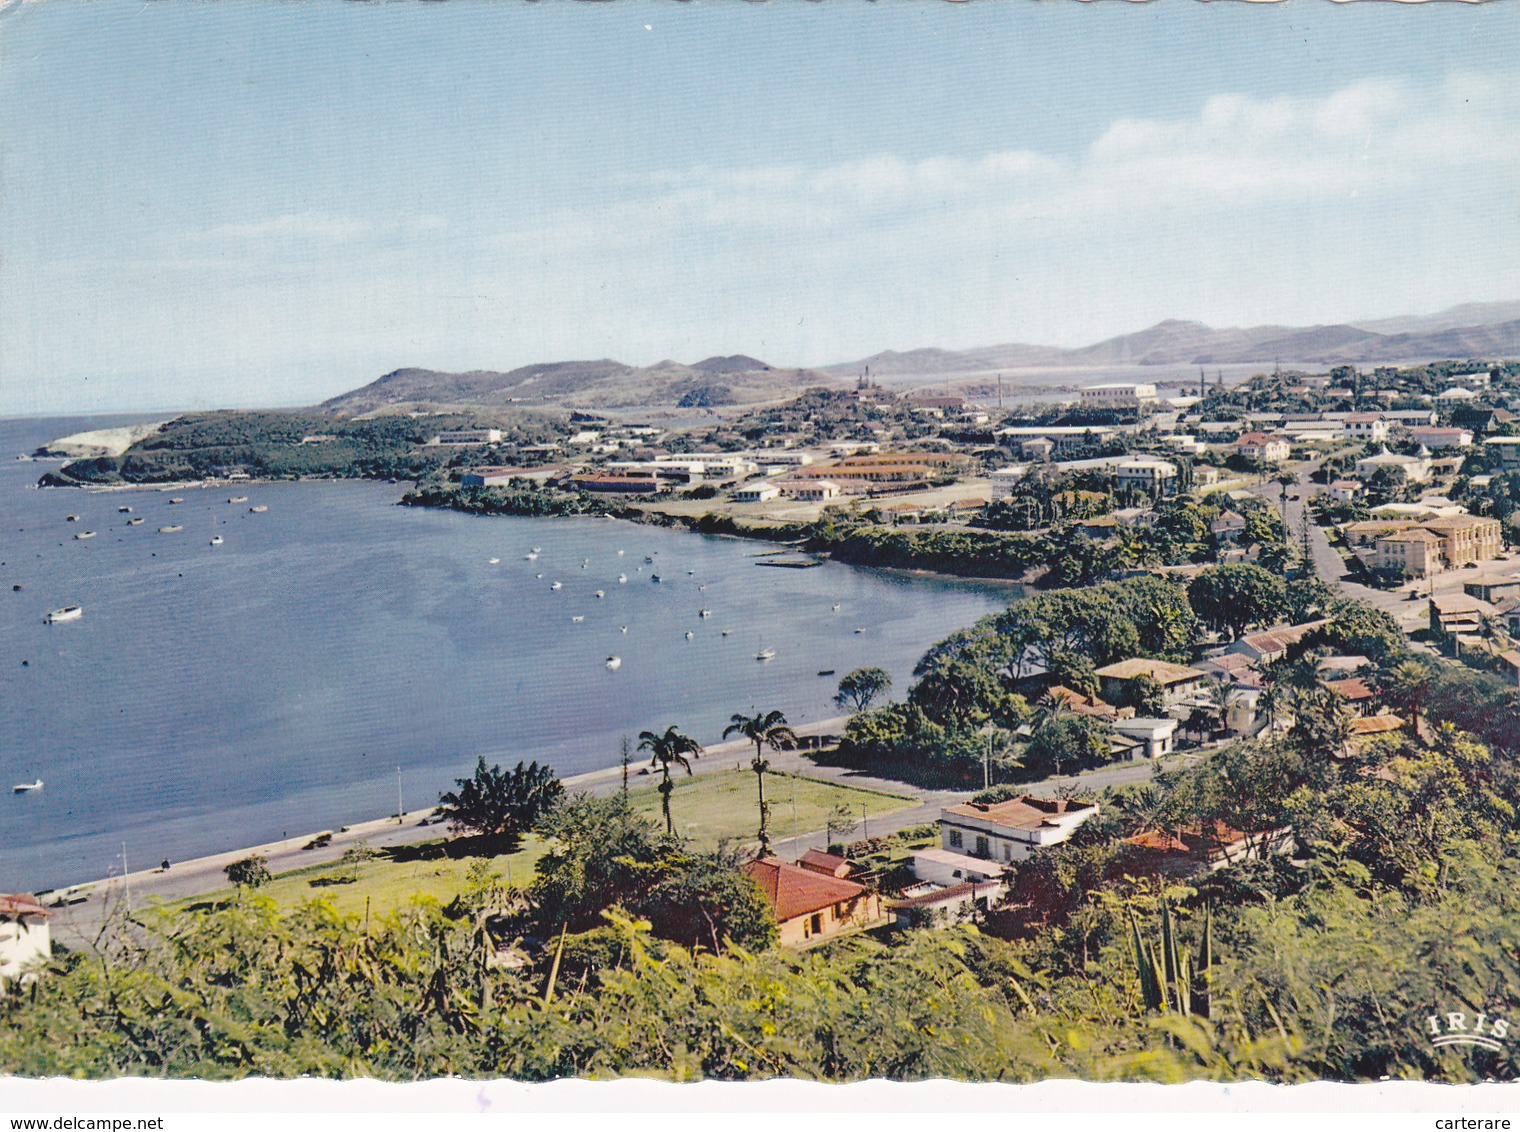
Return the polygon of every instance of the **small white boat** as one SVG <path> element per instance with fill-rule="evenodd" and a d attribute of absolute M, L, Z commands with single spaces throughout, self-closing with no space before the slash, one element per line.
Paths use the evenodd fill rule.
<path fill-rule="evenodd" d="M 626 574 L 620 574 L 617 579 L 618 584 L 626 584 L 627 580 Z"/>
<path fill-rule="evenodd" d="M 74 514 L 70 514 L 66 516 L 66 522 L 75 522 L 79 521 L 79 516 Z"/>
<path fill-rule="evenodd" d="M 727 629 L 721 630 L 721 636 L 726 637 L 731 635 L 731 630 Z"/>
<path fill-rule="evenodd" d="M 531 548 L 531 552 L 535 555 L 539 554 L 541 552 L 541 548 L 536 546 Z"/>
<path fill-rule="evenodd" d="M 853 630 L 855 634 L 864 634 L 866 630 L 863 628 L 857 628 Z"/>
<path fill-rule="evenodd" d="M 20 784 L 13 786 L 13 792 L 18 794 L 36 791 L 40 791 L 43 787 L 44 783 L 40 778 L 33 782 Z"/>
<path fill-rule="evenodd" d="M 268 508 L 267 505 L 254 505 L 249 508 L 251 513 L 262 513 L 267 512 Z"/>
<path fill-rule="evenodd" d="M 582 569 L 586 569 L 589 563 L 589 559 L 583 559 L 581 566 Z"/>
<path fill-rule="evenodd" d="M 488 564 L 495 565 L 500 563 L 500 559 L 496 557 L 493 557 L 488 560 Z"/>
<path fill-rule="evenodd" d="M 684 634 L 685 639 L 689 640 L 694 638 L 694 633 L 688 630 Z"/>
<path fill-rule="evenodd" d="M 774 649 L 762 648 L 755 654 L 758 661 L 767 661 L 775 657 L 776 654 Z"/>
<path fill-rule="evenodd" d="M 699 616 L 702 618 L 707 618 L 711 616 L 711 610 L 707 608 L 702 608 L 699 612 Z"/>
<path fill-rule="evenodd" d="M 85 540 L 95 537 L 96 532 L 92 531 L 84 531 L 78 533 L 73 536 L 75 540 Z"/>
<path fill-rule="evenodd" d="M 556 581 L 551 584 L 550 591 L 559 591 L 562 587 L 562 582 Z"/>
<path fill-rule="evenodd" d="M 596 590 L 594 596 L 598 599 L 604 598 L 604 591 L 600 590 Z"/>
<path fill-rule="evenodd" d="M 582 623 L 585 619 L 584 615 L 573 615 L 570 620 L 574 623 Z"/>
<path fill-rule="evenodd" d="M 118 509 L 118 513 L 131 513 L 133 509 L 129 506 L 119 506 Z"/>
<path fill-rule="evenodd" d="M 628 626 L 620 626 L 620 632 L 626 635 L 628 631 Z"/>
<path fill-rule="evenodd" d="M 836 602 L 832 606 L 832 610 L 837 612 L 841 609 L 841 604 Z"/>
<path fill-rule="evenodd" d="M 228 497 L 228 504 L 238 504 L 247 502 L 248 498 L 249 497 L 243 496 Z"/>
<path fill-rule="evenodd" d="M 688 570 L 687 573 L 688 576 L 694 576 L 695 572 L 694 570 Z"/>
<path fill-rule="evenodd" d="M 223 536 L 217 535 L 210 540 L 210 546 L 222 546 L 224 542 Z"/>
<path fill-rule="evenodd" d="M 624 556 L 625 552 L 624 550 L 620 549 L 615 553 L 619 556 Z"/>
<path fill-rule="evenodd" d="M 541 580 L 544 576 L 542 572 L 540 572 L 535 574 L 535 578 Z"/>
<path fill-rule="evenodd" d="M 171 505 L 181 504 L 184 502 L 183 498 L 175 497 L 177 498 L 170 498 L 167 502 Z"/>
<path fill-rule="evenodd" d="M 537 552 L 533 552 L 528 554 L 524 556 L 524 561 L 536 561 L 538 556 Z"/>
<path fill-rule="evenodd" d="M 158 528 L 160 533 L 173 533 L 182 531 L 184 529 L 182 525 L 171 525 Z"/>
<path fill-rule="evenodd" d="M 64 622 L 79 619 L 82 615 L 82 606 L 76 605 L 70 605 L 47 613 L 44 618 L 44 623 L 49 624 Z"/>
<path fill-rule="evenodd" d="M 621 667 L 622 662 L 621 658 L 615 655 L 607 656 L 605 663 L 605 667 L 609 670 L 616 670 Z"/>

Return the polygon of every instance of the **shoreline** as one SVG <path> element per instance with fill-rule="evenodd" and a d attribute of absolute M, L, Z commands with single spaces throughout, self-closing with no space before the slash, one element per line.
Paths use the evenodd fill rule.
<path fill-rule="evenodd" d="M 379 849 L 448 837 L 444 823 L 431 823 L 437 804 L 402 814 L 366 819 L 336 830 L 315 830 L 269 842 L 204 855 L 172 863 L 169 870 L 153 867 L 33 892 L 42 904 L 64 915 L 88 902 L 98 909 L 109 897 L 126 898 L 135 893 L 153 897 L 155 888 L 181 888 L 210 877 L 213 883 L 174 893 L 168 899 L 182 899 L 227 887 L 224 867 L 255 854 L 281 866 L 269 869 L 274 876 L 300 867 L 336 862 L 344 849 L 364 840 Z M 561 778 L 565 791 L 597 793 L 599 788 L 620 787 L 623 767 L 618 764 Z M 704 748 L 704 756 L 693 761 L 693 776 L 727 769 L 727 756 L 749 754 L 752 744 L 743 739 L 720 742 Z M 840 733 L 849 716 L 839 716 L 797 726 L 798 737 Z M 653 778 L 642 755 L 629 763 L 630 788 L 637 777 Z M 305 848 L 313 839 L 324 833 L 332 835 L 329 843 L 319 848 Z M 860 789 L 880 790 L 872 785 Z M 904 792 L 913 789 L 903 783 Z"/>

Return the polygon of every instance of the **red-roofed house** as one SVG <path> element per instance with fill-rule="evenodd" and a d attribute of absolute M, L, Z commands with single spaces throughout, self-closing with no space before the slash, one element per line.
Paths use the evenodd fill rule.
<path fill-rule="evenodd" d="M 1238 454 L 1245 458 L 1270 463 L 1279 463 L 1287 460 L 1291 450 L 1287 441 L 1281 437 L 1252 431 L 1241 436 L 1235 442 L 1235 447 Z"/>
<path fill-rule="evenodd" d="M 1377 696 L 1376 692 L 1360 677 L 1351 677 L 1337 680 L 1320 681 L 1325 687 L 1341 695 L 1358 714 L 1365 716 L 1373 713 Z"/>
<path fill-rule="evenodd" d="M 47 920 L 53 914 L 30 895 L 0 895 L 0 984 L 9 979 L 17 978 L 25 968 L 50 957 L 50 930 Z"/>
<path fill-rule="evenodd" d="M 1289 648 L 1298 644 L 1310 633 L 1328 624 L 1327 618 L 1245 636 L 1231 644 L 1227 651 L 1234 654 L 1245 656 L 1257 664 L 1270 663 L 1285 656 Z"/>
<path fill-rule="evenodd" d="M 1214 822 L 1211 828 L 1190 827 L 1174 831 L 1146 830 L 1123 841 L 1134 861 L 1126 860 L 1126 868 L 1138 866 L 1139 870 L 1169 875 L 1189 875 L 1207 871 L 1214 871 L 1241 860 L 1289 852 L 1292 846 L 1292 830 L 1288 827 L 1249 834 L 1233 829 L 1221 822 Z"/>
<path fill-rule="evenodd" d="M 817 872 L 770 857 L 747 861 L 741 868 L 762 890 L 776 917 L 780 942 L 783 946 L 800 947 L 876 924 L 883 919 L 878 893 L 855 882 Z"/>

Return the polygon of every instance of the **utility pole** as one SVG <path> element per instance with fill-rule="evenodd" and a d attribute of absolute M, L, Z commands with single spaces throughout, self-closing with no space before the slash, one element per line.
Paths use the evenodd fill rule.
<path fill-rule="evenodd" d="M 127 911 L 131 912 L 131 907 L 130 884 L 128 878 L 128 873 L 127 854 L 125 842 L 123 842 L 121 848 L 123 887 L 124 900 Z"/>
<path fill-rule="evenodd" d="M 621 759 L 622 781 L 621 789 L 623 797 L 626 801 L 629 785 L 629 776 L 630 752 L 628 736 L 624 734 L 621 740 Z"/>
<path fill-rule="evenodd" d="M 1000 411 L 1003 409 L 1003 376 L 1000 372 L 998 375 L 998 407 Z"/>
<path fill-rule="evenodd" d="M 866 802 L 861 802 L 862 812 L 862 840 L 868 840 L 869 836 L 867 819 Z"/>
<path fill-rule="evenodd" d="M 396 772 L 397 776 L 398 806 L 398 824 L 404 824 L 404 809 L 402 799 L 401 769 L 398 765 Z"/>
<path fill-rule="evenodd" d="M 984 790 L 990 789 L 990 760 L 992 741 L 991 731 L 986 734 L 986 744 L 984 754 Z"/>

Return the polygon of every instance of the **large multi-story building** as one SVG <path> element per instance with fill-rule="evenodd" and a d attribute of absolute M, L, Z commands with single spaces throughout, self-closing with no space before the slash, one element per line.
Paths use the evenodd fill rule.
<path fill-rule="evenodd" d="M 1280 463 L 1288 459 L 1291 449 L 1287 441 L 1281 437 L 1252 431 L 1241 436 L 1235 441 L 1236 453 L 1247 459 L 1271 463 Z"/>
<path fill-rule="evenodd" d="M 1503 549 L 1500 523 L 1496 519 L 1467 515 L 1423 521 L 1383 535 L 1374 541 L 1374 569 L 1408 578 L 1423 578 L 1440 571 L 1498 558 Z"/>
<path fill-rule="evenodd" d="M 1143 403 L 1154 402 L 1157 398 L 1157 389 L 1154 384 L 1132 383 L 1106 383 L 1083 388 L 1080 392 L 1080 401 L 1083 407 L 1108 409 L 1137 408 Z"/>
<path fill-rule="evenodd" d="M 1178 473 L 1176 465 L 1160 459 L 1134 458 L 1117 463 L 1115 470 L 1119 489 L 1134 489 L 1153 495 L 1173 495 L 1177 489 Z"/>
<path fill-rule="evenodd" d="M 1036 849 L 1066 841 L 1081 824 L 1099 813 L 1098 803 L 1069 800 L 1051 800 L 1025 795 L 998 803 L 964 803 L 943 808 L 939 822 L 943 849 L 991 860 L 1016 861 L 1027 859 Z"/>

